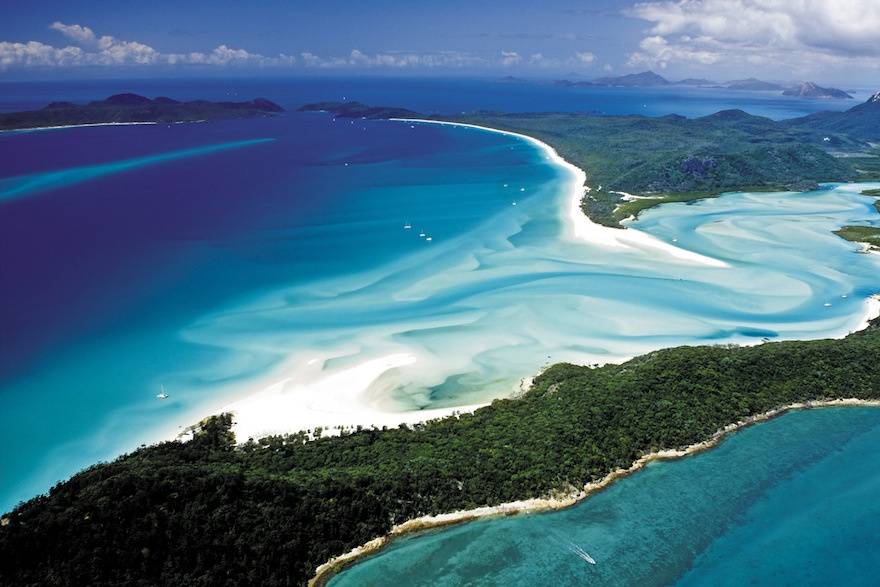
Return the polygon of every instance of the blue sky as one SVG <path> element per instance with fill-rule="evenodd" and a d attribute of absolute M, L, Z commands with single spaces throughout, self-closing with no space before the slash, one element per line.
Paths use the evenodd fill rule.
<path fill-rule="evenodd" d="M 382 0 L 364 1 L 196 0 L 152 0 L 145 2 L 50 0 L 35 2 L 0 0 L 0 78 L 142 74 L 198 74 L 234 71 L 238 75 L 354 74 L 444 75 L 597 76 L 653 69 L 671 78 L 693 76 L 727 79 L 752 75 L 772 79 L 808 79 L 824 82 L 870 83 L 880 78 L 880 0 L 599 0 L 417 1 Z"/>

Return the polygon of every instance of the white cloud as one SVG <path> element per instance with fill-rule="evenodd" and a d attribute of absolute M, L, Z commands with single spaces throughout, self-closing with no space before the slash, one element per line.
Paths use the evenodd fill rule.
<path fill-rule="evenodd" d="M 368 52 L 355 48 L 347 54 L 326 57 L 310 51 L 301 52 L 297 57 L 282 53 L 272 56 L 267 56 L 222 44 L 209 51 L 197 51 L 186 53 L 165 52 L 139 41 L 121 39 L 111 35 L 100 35 L 88 26 L 55 21 L 48 27 L 62 36 L 72 44 L 61 47 L 34 41 L 25 43 L 0 42 L 0 69 L 36 67 L 108 66 L 186 66 L 219 67 L 290 67 L 298 64 L 307 68 L 335 69 L 439 69 L 492 68 L 518 66 L 545 69 L 556 69 L 575 66 L 590 66 L 596 62 L 596 55 L 586 50 L 567 56 L 546 56 L 541 53 L 523 54 L 514 50 L 503 50 L 494 55 L 481 55 L 457 51 L 418 52 L 414 51 L 390 51 Z"/>
<path fill-rule="evenodd" d="M 645 38 L 639 43 L 640 51 L 630 54 L 629 65 L 640 65 L 644 64 L 650 66 L 654 65 L 664 68 L 670 63 L 679 62 L 696 62 L 704 65 L 708 65 L 718 62 L 721 57 L 719 53 L 704 49 L 696 48 L 688 43 L 682 42 L 670 44 L 664 37 L 658 35 Z"/>
<path fill-rule="evenodd" d="M 323 68 L 413 68 L 417 67 L 436 68 L 455 68 L 477 66 L 481 66 L 488 63 L 485 59 L 466 53 L 450 51 L 443 52 L 423 53 L 399 51 L 368 54 L 358 49 L 354 49 L 345 57 L 323 57 L 310 52 L 304 52 L 300 54 L 303 64 L 308 67 Z"/>
<path fill-rule="evenodd" d="M 9 42 L 0 42 L 0 70 L 18 67 L 115 66 L 181 65 L 226 66 L 246 65 L 257 66 L 288 66 L 297 62 L 293 56 L 282 54 L 269 57 L 221 44 L 208 53 L 194 52 L 185 54 L 163 53 L 144 43 L 119 39 L 109 35 L 97 36 L 91 28 L 77 24 L 66 24 L 56 21 L 49 28 L 60 33 L 78 46 L 57 47 L 35 41 L 25 43 Z"/>
<path fill-rule="evenodd" d="M 778 67 L 801 69 L 812 67 L 818 69 L 839 64 L 880 67 L 880 0 L 665 0 L 639 3 L 628 10 L 626 14 L 652 23 L 649 33 L 640 43 L 639 50 L 630 55 L 630 64 L 665 66 L 676 62 L 705 64 L 746 62 L 774 64 Z"/>
<path fill-rule="evenodd" d="M 514 51 L 502 51 L 501 54 L 502 57 L 501 60 L 502 65 L 509 66 L 518 64 L 522 61 L 522 57 L 518 53 Z"/>
<path fill-rule="evenodd" d="M 596 57 L 593 53 L 589 52 L 577 52 L 575 55 L 575 59 L 579 62 L 583 64 L 591 64 L 595 61 Z"/>
<path fill-rule="evenodd" d="M 50 29 L 58 31 L 65 36 L 81 44 L 94 43 L 96 39 L 94 32 L 89 27 L 85 27 L 77 24 L 69 25 L 56 21 L 50 25 Z"/>
<path fill-rule="evenodd" d="M 0 70 L 16 65 L 33 66 L 47 66 L 64 65 L 77 63 L 81 60 L 83 51 L 77 47 L 56 48 L 36 41 L 31 41 L 26 43 L 0 42 Z"/>

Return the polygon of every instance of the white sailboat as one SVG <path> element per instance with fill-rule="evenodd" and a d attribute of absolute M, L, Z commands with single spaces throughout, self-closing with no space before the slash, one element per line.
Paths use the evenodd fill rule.
<path fill-rule="evenodd" d="M 165 392 L 164 385 L 161 385 L 161 392 L 154 397 L 159 400 L 163 400 L 168 399 L 169 395 Z"/>

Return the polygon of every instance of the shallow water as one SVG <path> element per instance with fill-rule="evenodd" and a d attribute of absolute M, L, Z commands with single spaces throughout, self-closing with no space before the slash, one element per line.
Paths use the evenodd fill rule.
<path fill-rule="evenodd" d="M 0 358 L 0 510 L 34 494 L 85 465 L 175 433 L 238 398 L 278 382 L 296 407 L 241 431 L 244 435 L 359 421 L 368 412 L 451 408 L 509 394 L 547 361 L 604 362 L 671 345 L 841 335 L 859 325 L 865 297 L 877 291 L 879 262 L 829 232 L 847 222 L 877 222 L 877 214 L 857 186 L 838 186 L 807 194 L 747 194 L 651 210 L 635 226 L 670 242 L 723 261 L 729 268 L 708 267 L 637 249 L 613 249 L 568 240 L 565 214 L 572 173 L 547 161 L 545 153 L 525 141 L 489 131 L 381 121 L 336 121 L 324 114 L 289 114 L 277 119 L 190 125 L 82 128 L 0 136 L 0 172 L 0 285 L 2 292 Z M 371 360 L 400 366 L 379 369 L 367 394 L 353 399 L 330 381 Z M 172 396 L 167 401 L 153 399 L 162 384 Z M 417 235 L 422 228 L 434 238 L 430 244 Z"/>
<path fill-rule="evenodd" d="M 880 557 L 876 547 L 880 525 L 880 503 L 875 499 L 880 485 L 880 462 L 876 449 L 880 440 L 880 408 L 829 408 L 795 412 L 736 433 L 712 450 L 676 461 L 655 462 L 570 509 L 552 513 L 480 521 L 398 540 L 388 549 L 340 574 L 331 581 L 332 587 L 383 585 L 641 585 L 874 585 Z M 589 565 L 572 551 L 575 545 L 591 555 L 597 564 Z"/>

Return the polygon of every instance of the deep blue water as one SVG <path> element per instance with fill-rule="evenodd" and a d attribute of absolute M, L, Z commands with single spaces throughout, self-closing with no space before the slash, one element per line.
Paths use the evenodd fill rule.
<path fill-rule="evenodd" d="M 565 209 L 572 176 L 522 139 L 479 130 L 383 121 L 334 121 L 329 115 L 288 113 L 276 119 L 173 125 L 101 127 L 0 134 L 0 472 L 0 511 L 34 495 L 86 465 L 174 434 L 206 415 L 278 383 L 285 398 L 270 420 L 240 424 L 243 435 L 318 425 L 355 424 L 377 412 L 393 421 L 506 395 L 547 360 L 596 361 L 617 360 L 666 345 L 707 342 L 754 342 L 758 337 L 809 338 L 845 333 L 859 323 L 867 296 L 878 291 L 877 261 L 829 232 L 846 222 L 877 222 L 876 211 L 854 186 L 834 186 L 809 194 L 735 195 L 691 206 L 668 206 L 645 215 L 637 226 L 661 239 L 728 264 L 724 270 L 686 262 L 652 249 L 603 247 L 569 239 Z M 594 91 L 470 80 L 233 80 L 29 83 L 0 85 L 0 109 L 37 107 L 53 99 L 87 100 L 126 90 L 184 98 L 269 97 L 292 109 L 306 101 L 345 98 L 436 111 L 482 108 L 700 114 L 735 105 L 777 118 L 802 114 L 830 105 L 766 95 L 698 90 Z M 362 382 L 354 372 L 364 363 L 379 366 Z M 163 384 L 171 395 L 165 402 L 153 398 Z"/>
<path fill-rule="evenodd" d="M 713 450 L 677 461 L 655 462 L 568 510 L 546 514 L 487 520 L 401 539 L 383 552 L 334 578 L 332 587 L 388 585 L 586 585 L 678 586 L 707 585 L 876 585 L 880 534 L 880 462 L 876 453 L 880 438 L 880 408 L 835 408 L 792 413 L 736 433 Z M 575 545 L 592 556 L 597 564 L 589 565 L 572 551 Z"/>

